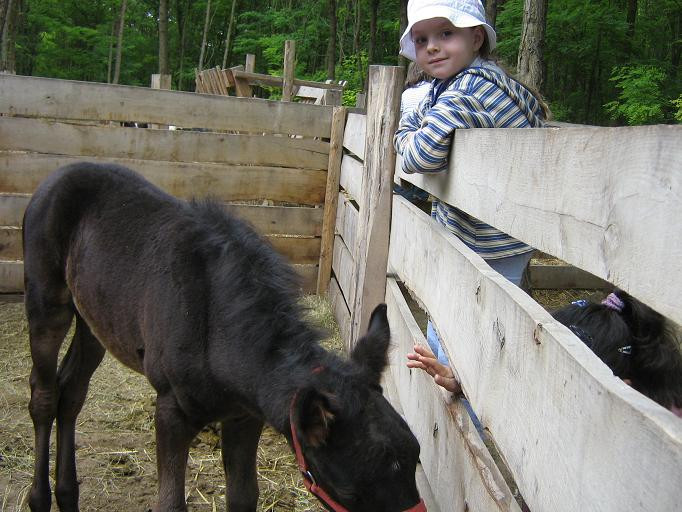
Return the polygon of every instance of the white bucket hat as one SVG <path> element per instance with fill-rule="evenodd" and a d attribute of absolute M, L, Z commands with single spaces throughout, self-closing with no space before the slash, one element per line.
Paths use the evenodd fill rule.
<path fill-rule="evenodd" d="M 481 0 L 409 0 L 407 9 L 408 19 L 408 25 L 400 40 L 401 54 L 411 60 L 416 60 L 416 51 L 411 36 L 412 27 L 417 23 L 424 20 L 435 18 L 444 18 L 448 20 L 456 27 L 464 28 L 482 25 L 486 32 L 490 51 L 496 47 L 496 32 L 486 21 L 484 9 Z"/>

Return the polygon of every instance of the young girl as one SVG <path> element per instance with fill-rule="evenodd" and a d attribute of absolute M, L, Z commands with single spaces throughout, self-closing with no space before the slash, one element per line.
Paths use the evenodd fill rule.
<path fill-rule="evenodd" d="M 434 77 L 430 92 L 413 113 L 402 117 L 394 141 L 397 152 L 403 156 L 402 170 L 408 173 L 429 173 L 447 171 L 450 146 L 455 130 L 470 128 L 509 128 L 542 127 L 545 114 L 541 102 L 525 87 L 505 74 L 488 56 L 496 44 L 496 32 L 485 20 L 484 10 L 480 0 L 410 0 L 408 6 L 408 26 L 400 41 L 401 54 L 414 61 L 428 74 Z M 434 201 L 432 208 L 432 217 L 485 259 L 490 266 L 518 285 L 531 255 L 532 248 L 456 208 L 441 201 Z M 448 362 L 433 326 L 429 323 L 427 340 L 442 364 Z"/>
<path fill-rule="evenodd" d="M 678 337 L 669 322 L 662 316 L 621 290 L 615 290 L 600 304 L 579 300 L 552 313 L 554 318 L 569 328 L 620 378 L 637 390 L 682 418 L 682 354 Z M 438 384 L 451 392 L 459 392 L 460 388 L 450 368 L 438 362 L 429 349 L 415 345 L 415 353 L 408 354 L 408 367 L 422 369 L 430 373 Z"/>

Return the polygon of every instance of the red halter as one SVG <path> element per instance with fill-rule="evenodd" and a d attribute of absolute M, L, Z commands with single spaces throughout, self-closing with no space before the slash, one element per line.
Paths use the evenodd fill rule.
<path fill-rule="evenodd" d="M 293 409 L 297 397 L 297 393 L 295 393 L 290 406 L 290 425 L 293 445 L 298 466 L 303 478 L 306 489 L 330 507 L 334 512 L 351 512 L 347 509 L 330 497 L 328 493 L 317 484 L 313 475 L 308 469 L 296 433 L 293 420 Z M 416 505 L 403 512 L 428 512 L 422 498 Z M 314 371 L 315 374 L 322 370 L 318 367 Z"/>

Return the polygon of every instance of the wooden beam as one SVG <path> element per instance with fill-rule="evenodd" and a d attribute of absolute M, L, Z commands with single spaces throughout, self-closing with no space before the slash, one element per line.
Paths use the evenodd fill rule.
<path fill-rule="evenodd" d="M 329 144 L 319 140 L 257 135 L 241 135 L 127 128 L 128 127 L 86 126 L 36 119 L 0 117 L 0 150 L 38 152 L 87 157 L 103 157 L 182 162 L 201 162 L 291 167 L 314 169 L 326 169 L 328 164 Z"/>
<path fill-rule="evenodd" d="M 364 158 L 365 150 L 366 128 L 366 122 L 367 118 L 365 114 L 349 113 L 344 135 L 344 147 L 362 161 Z"/>
<path fill-rule="evenodd" d="M 532 289 L 551 289 L 555 290 L 580 289 L 609 290 L 614 286 L 609 283 L 595 276 L 576 267 L 568 265 L 545 265 L 531 264 L 528 269 L 530 281 L 530 285 Z"/>
<path fill-rule="evenodd" d="M 342 144 L 346 114 L 346 108 L 337 106 L 334 111 L 331 136 L 324 209 L 323 224 L 317 288 L 317 293 L 323 295 L 326 291 L 330 281 L 336 220 L 337 216 L 340 176 L 341 170 L 341 159 L 343 152 Z"/>
<path fill-rule="evenodd" d="M 296 46 L 294 40 L 285 40 L 283 71 L 283 80 L 282 101 L 289 102 L 293 99 L 293 93 L 295 69 Z"/>
<path fill-rule="evenodd" d="M 350 313 L 342 292 L 336 279 L 333 275 L 328 289 L 328 295 L 335 318 L 338 324 L 341 337 L 344 342 L 344 347 L 347 353 L 349 350 L 351 345 L 350 340 Z"/>
<path fill-rule="evenodd" d="M 489 430 L 531 510 L 571 511 L 580 510 L 621 511 L 676 511 L 682 498 L 679 475 L 682 452 L 682 422 L 673 414 L 642 395 L 616 377 L 569 329 L 554 320 L 538 303 L 491 268 L 456 237 L 402 197 L 395 196 L 391 237 L 390 265 L 411 292 L 424 304 L 439 334 L 463 388 L 485 428 Z"/>
<path fill-rule="evenodd" d="M 367 123 L 367 135 L 364 165 L 365 169 L 360 199 L 360 213 L 358 225 L 357 244 L 354 248 L 354 260 L 356 264 L 356 292 L 352 310 L 352 340 L 357 339 L 360 334 L 366 331 L 371 313 L 375 306 L 384 300 L 385 292 L 392 190 L 391 186 L 395 163 L 395 152 L 393 148 L 393 136 L 399 120 L 399 108 L 403 84 L 404 71 L 403 67 L 370 66 L 369 77 L 369 93 Z"/>
<path fill-rule="evenodd" d="M 682 325 L 682 310 L 679 306 L 679 291 L 682 287 L 682 240 L 677 227 L 682 216 L 682 126 L 657 125 L 615 128 L 507 129 L 457 130 L 453 142 L 448 172 L 437 175 L 403 174 L 401 178 L 411 182 L 441 199 L 541 250 L 622 288 L 664 315 Z"/>
<path fill-rule="evenodd" d="M 389 353 L 390 360 L 385 381 L 392 378 L 397 400 L 406 420 L 421 445 L 420 461 L 438 506 L 443 511 L 521 511 L 514 497 L 461 402 L 451 403 L 429 375 L 420 370 L 411 370 L 406 367 L 406 354 L 413 351 L 414 344 L 426 345 L 426 341 L 410 311 L 395 280 L 389 277 L 386 292 L 386 300 L 391 331 L 392 349 Z"/>
<path fill-rule="evenodd" d="M 136 87 L 0 74 L 0 113 L 19 116 L 59 119 L 148 122 L 192 128 L 205 128 L 213 130 L 234 130 L 253 133 L 281 133 L 328 138 L 330 134 L 332 107 L 308 104 L 293 104 L 257 99 L 243 99 L 225 96 L 215 96 L 176 91 L 155 90 L 145 87 Z"/>
<path fill-rule="evenodd" d="M 355 247 L 357 230 L 357 225 L 359 214 L 358 210 L 344 194 L 340 192 L 338 196 L 338 202 L 336 222 L 336 232 L 341 238 L 347 247 Z"/>
<path fill-rule="evenodd" d="M 21 193 L 32 193 L 49 173 L 61 166 L 85 160 L 100 163 L 116 163 L 131 168 L 167 192 L 175 196 L 188 199 L 194 197 L 211 197 L 225 201 L 261 200 L 266 199 L 312 205 L 322 204 L 324 200 L 327 173 L 321 170 L 307 170 L 284 167 L 277 167 L 187 162 L 175 162 L 118 158 L 70 156 L 0 151 L 0 192 Z"/>
<path fill-rule="evenodd" d="M 346 153 L 342 158 L 341 166 L 340 185 L 355 202 L 360 206 L 363 199 L 362 189 L 363 185 L 363 177 L 365 171 L 361 162 Z"/>

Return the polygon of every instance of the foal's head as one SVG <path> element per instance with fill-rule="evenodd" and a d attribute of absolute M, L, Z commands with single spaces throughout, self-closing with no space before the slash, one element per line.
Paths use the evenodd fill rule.
<path fill-rule="evenodd" d="M 406 423 L 381 394 L 380 377 L 387 363 L 387 353 L 390 336 L 385 304 L 373 311 L 367 334 L 359 340 L 351 356 L 353 368 L 349 374 L 342 375 L 321 368 L 312 384 L 298 391 L 292 407 L 292 426 L 310 474 L 309 483 L 313 481 L 328 494 L 332 501 L 353 512 L 398 512 L 412 509 L 420 501 L 415 481 L 415 471 L 419 455 L 419 445 Z"/>

